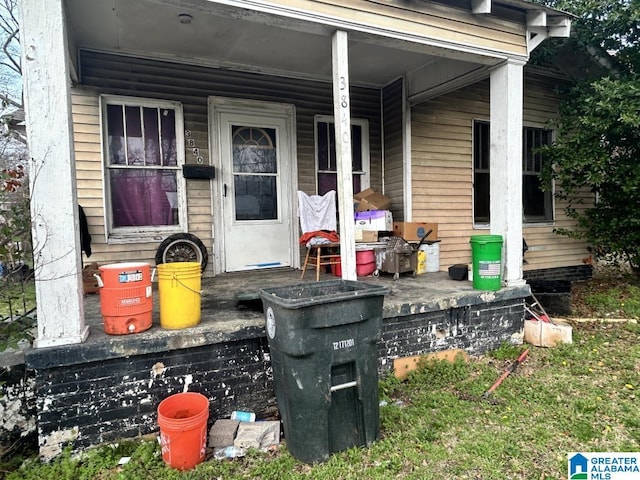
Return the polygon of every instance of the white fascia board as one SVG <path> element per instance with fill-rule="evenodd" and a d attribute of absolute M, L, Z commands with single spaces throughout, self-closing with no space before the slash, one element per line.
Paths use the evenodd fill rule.
<path fill-rule="evenodd" d="M 399 31 L 392 28 L 362 23 L 352 20 L 334 17 L 330 15 L 319 15 L 318 13 L 288 6 L 276 5 L 271 2 L 263 0 L 208 0 L 209 2 L 263 13 L 269 15 L 274 15 L 323 25 L 342 30 L 363 33 L 440 49 L 449 50 L 469 55 L 477 55 L 481 57 L 488 57 L 493 60 L 505 60 L 526 61 L 526 56 L 515 55 L 511 52 L 437 39 L 409 32 Z M 152 0 L 161 3 L 167 0 Z M 489 4 L 491 0 L 482 0 Z"/>

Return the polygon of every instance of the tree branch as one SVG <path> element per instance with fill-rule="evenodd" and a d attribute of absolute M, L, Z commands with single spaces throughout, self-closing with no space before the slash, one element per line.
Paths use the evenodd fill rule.
<path fill-rule="evenodd" d="M 6 104 L 22 109 L 24 106 L 13 99 L 9 96 L 1 92 L 0 93 L 0 101 L 1 101 Z"/>
<path fill-rule="evenodd" d="M 3 62 L 4 66 L 5 65 L 15 72 L 21 75 L 21 66 L 19 62 L 14 58 L 15 54 L 9 50 L 10 45 L 13 41 L 18 39 L 18 31 L 16 28 L 5 40 L 3 44 L 2 49 L 5 55 L 10 63 Z"/>

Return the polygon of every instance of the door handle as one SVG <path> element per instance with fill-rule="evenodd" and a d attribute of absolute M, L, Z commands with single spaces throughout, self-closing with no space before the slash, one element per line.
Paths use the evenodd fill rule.
<path fill-rule="evenodd" d="M 226 199 L 227 193 L 227 185 L 226 182 L 223 186 L 223 197 L 225 197 Z"/>

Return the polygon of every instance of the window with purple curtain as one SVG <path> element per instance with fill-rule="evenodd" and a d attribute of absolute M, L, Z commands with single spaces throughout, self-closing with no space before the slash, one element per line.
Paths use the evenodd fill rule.
<path fill-rule="evenodd" d="M 318 195 L 323 195 L 331 190 L 338 190 L 337 179 L 337 167 L 334 122 L 330 120 L 320 120 L 316 121 L 317 169 L 317 175 Z M 352 123 L 351 128 L 352 158 L 353 193 L 360 192 L 365 184 L 364 180 L 368 173 L 368 158 L 365 158 L 365 146 L 368 150 L 368 145 L 363 145 L 368 135 L 365 136 L 365 125 Z"/>
<path fill-rule="evenodd" d="M 176 108 L 146 106 L 113 102 L 106 105 L 107 151 L 107 174 L 109 186 L 112 228 L 134 227 L 147 228 L 178 225 L 179 221 L 177 199 L 177 175 L 178 171 L 176 135 Z"/>

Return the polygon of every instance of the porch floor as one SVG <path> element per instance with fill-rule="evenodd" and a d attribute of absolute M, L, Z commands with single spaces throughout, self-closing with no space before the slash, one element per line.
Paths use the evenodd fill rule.
<path fill-rule="evenodd" d="M 315 281 L 315 271 L 307 272 L 304 279 L 300 279 L 301 271 L 296 269 L 273 269 L 220 275 L 202 279 L 201 310 L 201 320 L 197 326 L 175 330 L 163 328 L 160 323 L 158 283 L 153 283 L 153 326 L 146 331 L 127 335 L 112 335 L 105 333 L 100 312 L 99 294 L 87 294 L 84 299 L 85 322 L 89 329 L 89 336 L 85 343 L 32 350 L 30 356 L 34 366 L 52 367 L 125 356 L 174 350 L 232 341 L 244 338 L 264 336 L 264 319 L 259 293 L 261 288 L 291 285 Z M 393 318 L 477 304 L 527 297 L 530 293 L 529 286 L 504 287 L 496 292 L 473 290 L 472 282 L 451 280 L 446 272 L 434 272 L 413 277 L 410 273 L 400 274 L 399 280 L 393 280 L 393 274 L 382 273 L 377 277 L 360 277 L 359 281 L 389 287 L 390 292 L 384 299 L 383 318 Z M 339 277 L 322 273 L 320 280 L 334 280 Z"/>

